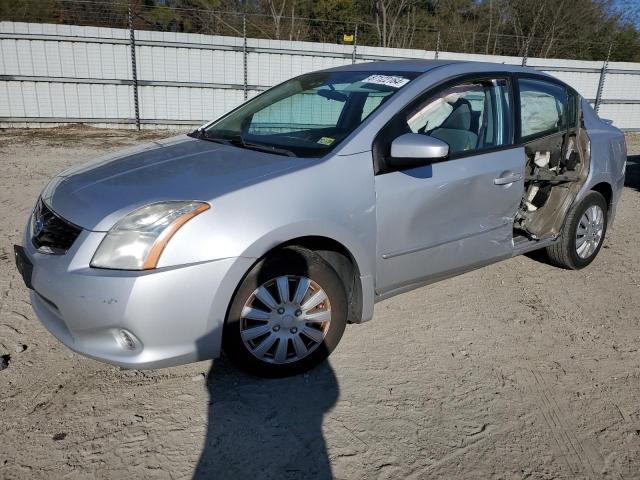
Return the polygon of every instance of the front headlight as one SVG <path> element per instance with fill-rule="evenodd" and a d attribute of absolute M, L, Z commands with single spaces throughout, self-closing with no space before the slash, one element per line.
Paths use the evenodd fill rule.
<path fill-rule="evenodd" d="M 99 246 L 90 264 L 92 267 L 113 269 L 132 270 L 143 270 L 155 268 L 162 252 L 168 242 L 181 226 L 194 217 L 210 208 L 207 203 L 192 201 L 172 201 L 151 204 L 140 208 L 130 213 L 111 228 Z"/>

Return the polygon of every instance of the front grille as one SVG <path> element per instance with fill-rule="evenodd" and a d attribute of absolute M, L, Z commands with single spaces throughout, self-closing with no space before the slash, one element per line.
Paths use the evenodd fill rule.
<path fill-rule="evenodd" d="M 81 232 L 80 228 L 68 222 L 57 215 L 40 199 L 35 208 L 32 221 L 32 242 L 37 249 L 46 253 L 58 254 L 62 254 L 66 253 Z"/>

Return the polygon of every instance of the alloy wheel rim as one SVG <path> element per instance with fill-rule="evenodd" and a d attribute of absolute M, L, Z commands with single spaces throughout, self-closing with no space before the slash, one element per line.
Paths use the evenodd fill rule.
<path fill-rule="evenodd" d="M 601 207 L 597 205 L 592 205 L 586 210 L 578 223 L 576 234 L 576 239 L 575 246 L 577 255 L 583 259 L 587 259 L 595 252 L 601 241 L 604 229 L 604 213 Z"/>
<path fill-rule="evenodd" d="M 328 332 L 331 320 L 331 306 L 326 292 L 314 281 L 304 276 L 286 275 L 269 280 L 258 287 L 250 296 L 243 307 L 240 320 L 240 334 L 246 348 L 259 360 L 270 363 L 283 364 L 298 361 L 306 357 L 319 347 Z"/>

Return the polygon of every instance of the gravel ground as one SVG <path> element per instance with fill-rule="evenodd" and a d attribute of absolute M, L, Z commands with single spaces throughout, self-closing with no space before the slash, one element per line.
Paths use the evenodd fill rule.
<path fill-rule="evenodd" d="M 328 363 L 303 376 L 279 380 L 260 380 L 241 374 L 223 360 L 154 371 L 127 371 L 78 356 L 57 342 L 36 320 L 13 262 L 12 244 L 17 243 L 28 213 L 45 182 L 59 170 L 105 152 L 168 134 L 78 129 L 0 132 L 0 234 L 0 478 L 266 478 L 283 479 L 314 478 L 368 479 L 415 478 L 550 478 L 640 478 L 640 250 L 640 136 L 628 137 L 630 157 L 627 183 L 614 228 L 610 230 L 601 253 L 591 266 L 580 272 L 558 270 L 532 256 L 516 258 L 378 303 L 374 320 L 366 324 L 350 327 Z"/>

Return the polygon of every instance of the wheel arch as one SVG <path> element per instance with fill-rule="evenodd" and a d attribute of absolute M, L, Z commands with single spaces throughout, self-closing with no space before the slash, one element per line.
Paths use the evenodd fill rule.
<path fill-rule="evenodd" d="M 346 291 L 348 303 L 348 323 L 360 323 L 362 319 L 363 303 L 363 286 L 360 280 L 361 275 L 357 261 L 351 252 L 341 243 L 331 238 L 318 235 L 310 235 L 294 238 L 280 244 L 269 251 L 266 255 L 283 248 L 294 246 L 308 249 L 316 253 L 328 263 L 336 272 L 341 279 Z"/>
<path fill-rule="evenodd" d="M 359 323 L 370 319 L 368 312 L 373 310 L 373 283 L 369 281 L 372 277 L 368 275 L 363 276 L 361 268 L 362 261 L 358 261 L 352 250 L 342 242 L 327 236 L 315 234 L 297 236 L 271 245 L 267 248 L 263 248 L 261 253 L 255 256 L 256 260 L 247 270 L 238 284 L 237 288 L 258 261 L 286 247 L 298 247 L 307 249 L 316 253 L 334 269 L 343 282 L 346 291 L 348 302 L 348 323 Z M 235 296 L 235 291 L 229 302 L 229 307 Z M 371 305 L 366 304 L 370 300 Z"/>
<path fill-rule="evenodd" d="M 254 244 L 245 254 L 242 258 L 254 260 L 244 268 L 241 276 L 237 276 L 232 293 L 226 297 L 227 301 L 223 323 L 226 323 L 231 307 L 238 290 L 247 276 L 260 260 L 286 247 L 296 247 L 305 248 L 315 252 L 328 263 L 332 266 L 345 285 L 348 303 L 348 312 L 347 319 L 348 323 L 360 323 L 368 320 L 373 316 L 374 290 L 372 274 L 362 275 L 361 267 L 363 260 L 358 261 L 352 250 L 347 247 L 344 243 L 327 236 L 314 234 L 297 236 L 283 241 L 270 243 L 270 247 L 261 247 L 262 253 L 256 253 L 258 247 Z M 224 341 L 224 333 L 222 333 L 217 345 L 221 345 Z"/>
<path fill-rule="evenodd" d="M 604 197 L 608 207 L 610 210 L 613 200 L 613 188 L 610 183 L 606 182 L 600 182 L 590 188 L 590 189 L 599 193 Z"/>

